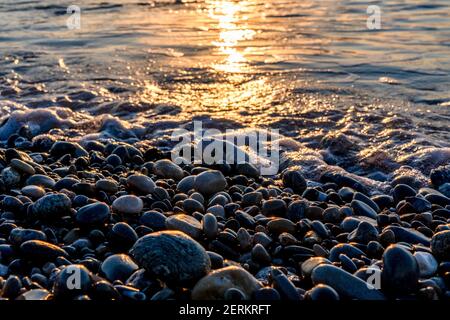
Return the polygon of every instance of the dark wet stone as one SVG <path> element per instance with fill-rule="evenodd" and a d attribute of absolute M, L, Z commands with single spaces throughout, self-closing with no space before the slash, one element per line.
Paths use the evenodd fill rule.
<path fill-rule="evenodd" d="M 435 257 L 443 261 L 445 261 L 450 260 L 450 230 L 446 230 L 437 233 L 432 237 L 431 244 L 431 249 Z"/>
<path fill-rule="evenodd" d="M 390 230 L 394 233 L 396 242 L 405 242 L 414 244 L 419 243 L 429 247 L 430 243 L 430 239 L 421 233 L 413 229 L 396 226 L 390 226 L 386 228 L 382 231 Z"/>
<path fill-rule="evenodd" d="M 262 206 L 262 214 L 266 216 L 285 216 L 287 208 L 286 204 L 283 200 L 279 199 L 272 199 L 270 200 L 264 201 L 263 205 Z"/>
<path fill-rule="evenodd" d="M 56 183 L 54 179 L 48 176 L 40 174 L 35 174 L 27 179 L 25 183 L 27 185 L 34 185 L 43 187 L 48 188 L 52 188 L 54 187 Z"/>
<path fill-rule="evenodd" d="M 393 190 L 393 198 L 395 203 L 397 203 L 403 200 L 407 197 L 413 197 L 416 195 L 416 191 L 411 187 L 407 185 L 403 184 L 397 184 Z"/>
<path fill-rule="evenodd" d="M 263 199 L 263 197 L 261 193 L 256 191 L 252 192 L 250 192 L 243 195 L 242 202 L 242 206 L 245 207 L 255 205 L 259 206 L 261 203 Z"/>
<path fill-rule="evenodd" d="M 272 260 L 271 256 L 269 254 L 265 248 L 260 244 L 256 244 L 253 248 L 251 252 L 252 259 L 256 262 L 261 264 L 264 265 L 269 265 Z"/>
<path fill-rule="evenodd" d="M 375 202 L 371 199 L 365 195 L 359 192 L 356 192 L 353 197 L 354 200 L 358 200 L 363 202 L 367 205 L 371 207 L 376 213 L 380 212 L 380 209 L 376 202 Z"/>
<path fill-rule="evenodd" d="M 319 284 L 314 287 L 306 293 L 305 297 L 307 300 L 316 301 L 336 301 L 340 300 L 339 294 L 331 287 L 327 285 Z"/>
<path fill-rule="evenodd" d="M 377 205 L 380 209 L 383 209 L 392 207 L 394 204 L 394 202 L 393 197 L 392 197 L 388 195 L 378 195 L 371 198 Z"/>
<path fill-rule="evenodd" d="M 418 265 L 413 255 L 404 248 L 398 245 L 392 245 L 387 248 L 383 255 L 382 283 L 382 287 L 384 291 L 396 294 L 405 294 L 413 292 L 417 289 L 420 274 Z"/>
<path fill-rule="evenodd" d="M 177 186 L 177 190 L 184 193 L 187 193 L 194 188 L 194 186 L 195 176 L 187 176 L 178 182 Z"/>
<path fill-rule="evenodd" d="M 178 214 L 170 216 L 166 220 L 166 225 L 167 229 L 172 230 L 176 230 L 181 231 L 195 239 L 200 238 L 202 233 L 202 225 L 198 220 L 191 216 L 184 214 Z"/>
<path fill-rule="evenodd" d="M 68 256 L 67 252 L 59 247 L 53 244 L 44 241 L 38 240 L 29 240 L 21 243 L 20 249 L 23 255 L 27 258 L 33 260 L 53 261 L 58 257 L 62 256 L 64 257 Z"/>
<path fill-rule="evenodd" d="M 85 149 L 83 148 L 78 144 L 73 142 L 61 141 L 56 141 L 52 146 L 50 150 L 50 155 L 55 158 L 59 158 L 67 154 L 68 154 L 74 157 L 84 157 L 89 155 Z"/>
<path fill-rule="evenodd" d="M 438 263 L 431 253 L 419 251 L 418 251 L 414 253 L 414 258 L 416 259 L 420 272 L 420 276 L 426 278 L 430 277 L 434 275 L 438 269 Z"/>
<path fill-rule="evenodd" d="M 276 269 L 272 270 L 272 278 L 274 287 L 280 294 L 283 299 L 288 300 L 298 301 L 301 300 L 300 294 L 295 286 L 284 273 L 283 273 L 279 270 Z"/>
<path fill-rule="evenodd" d="M 153 229 L 154 230 L 158 231 L 162 230 L 166 228 L 166 221 L 167 217 L 163 214 L 157 211 L 148 211 L 144 213 L 143 213 L 139 220 L 141 224 L 142 224 Z"/>
<path fill-rule="evenodd" d="M 270 220 L 268 224 L 267 225 L 269 232 L 276 234 L 280 234 L 284 232 L 290 233 L 293 234 L 296 230 L 296 225 L 291 221 L 287 219 L 283 218 L 276 218 L 271 220 Z"/>
<path fill-rule="evenodd" d="M 224 267 L 224 261 L 223 257 L 219 254 L 211 251 L 207 251 L 207 253 L 210 259 L 211 263 L 211 268 L 214 269 L 219 269 Z"/>
<path fill-rule="evenodd" d="M 79 225 L 89 227 L 94 227 L 99 226 L 105 223 L 109 219 L 110 215 L 110 211 L 109 207 L 105 203 L 99 202 L 89 204 L 84 206 L 78 210 L 75 216 L 75 219 Z"/>
<path fill-rule="evenodd" d="M 273 288 L 267 287 L 258 290 L 254 292 L 254 294 L 253 298 L 258 301 L 277 301 L 281 300 L 281 297 L 277 290 Z"/>
<path fill-rule="evenodd" d="M 357 228 L 348 235 L 348 240 L 352 242 L 356 242 L 366 244 L 371 241 L 376 241 L 378 238 L 378 230 L 371 224 L 367 222 L 363 221 L 359 223 Z"/>
<path fill-rule="evenodd" d="M 138 197 L 133 195 L 123 195 L 115 200 L 112 204 L 112 207 L 114 211 L 124 214 L 135 215 L 139 214 L 142 210 L 144 205 L 142 200 Z"/>
<path fill-rule="evenodd" d="M 258 178 L 260 175 L 258 168 L 256 168 L 253 164 L 246 162 L 244 163 L 240 163 L 236 165 L 236 170 L 238 174 L 244 175 L 248 177 L 254 178 Z"/>
<path fill-rule="evenodd" d="M 429 194 L 425 196 L 425 199 L 433 204 L 435 204 L 444 207 L 450 205 L 450 198 L 448 198 L 445 196 L 441 194 Z"/>
<path fill-rule="evenodd" d="M 313 284 L 324 284 L 333 288 L 340 296 L 360 300 L 386 300 L 382 292 L 371 287 L 364 281 L 344 270 L 332 265 L 320 265 L 313 270 L 312 275 Z"/>
<path fill-rule="evenodd" d="M 42 197 L 45 195 L 45 191 L 42 187 L 31 185 L 27 186 L 26 186 L 21 189 L 21 193 L 26 196 L 32 199 L 37 199 Z"/>
<path fill-rule="evenodd" d="M 308 259 L 301 264 L 301 271 L 303 276 L 307 278 L 310 278 L 313 271 L 317 266 L 324 264 L 331 264 L 331 262 L 327 259 L 323 257 L 313 257 Z"/>
<path fill-rule="evenodd" d="M 348 256 L 350 258 L 359 258 L 362 256 L 364 256 L 364 252 L 359 249 L 356 247 L 350 244 L 338 244 L 332 248 L 330 252 L 330 256 L 329 257 L 330 261 L 335 262 L 339 261 L 339 256 L 340 254 L 344 254 Z"/>
<path fill-rule="evenodd" d="M 357 271 L 357 267 L 353 261 L 348 257 L 344 254 L 340 254 L 339 257 L 340 262 L 343 269 L 353 274 L 354 273 Z"/>
<path fill-rule="evenodd" d="M 20 182 L 21 177 L 19 173 L 14 169 L 10 167 L 7 167 L 1 171 L 1 177 L 3 182 L 6 187 L 11 188 L 17 186 Z"/>
<path fill-rule="evenodd" d="M 138 267 L 128 255 L 122 254 L 116 254 L 112 255 L 105 259 L 101 265 L 101 270 L 108 280 L 111 281 L 119 280 L 124 281 L 130 277 L 138 268 Z"/>
<path fill-rule="evenodd" d="M 360 216 L 364 216 L 369 217 L 373 219 L 377 219 L 377 212 L 370 207 L 370 206 L 363 202 L 358 200 L 354 200 L 351 202 L 351 206 L 353 210 L 355 215 Z"/>
<path fill-rule="evenodd" d="M 308 207 L 306 202 L 304 201 L 297 200 L 290 203 L 287 210 L 287 215 L 286 213 L 287 218 L 294 222 L 294 223 L 299 221 L 304 218 L 305 218 L 305 214 L 307 207 Z"/>
<path fill-rule="evenodd" d="M 438 187 L 446 183 L 450 183 L 450 165 L 444 165 L 446 166 L 441 166 L 432 170 L 431 169 L 430 177 L 432 184 L 436 187 Z"/>
<path fill-rule="evenodd" d="M 111 179 L 101 179 L 97 181 L 95 185 L 96 189 L 109 193 L 113 194 L 117 192 L 118 190 L 118 186 L 117 182 Z"/>
<path fill-rule="evenodd" d="M 183 201 L 183 209 L 184 209 L 186 213 L 192 214 L 194 212 L 198 212 L 203 213 L 204 211 L 204 207 L 199 201 L 190 198 Z"/>
<path fill-rule="evenodd" d="M 283 173 L 282 177 L 283 183 L 284 186 L 292 189 L 295 193 L 299 194 L 303 194 L 307 186 L 306 180 L 300 172 L 296 170 L 287 170 Z"/>
<path fill-rule="evenodd" d="M 16 298 L 16 300 L 23 301 L 21 300 L 29 301 L 46 300 L 50 300 L 52 299 L 52 295 L 48 290 L 42 289 L 32 289 L 30 290 L 25 292 Z"/>
<path fill-rule="evenodd" d="M 12 159 L 10 163 L 11 167 L 15 169 L 16 171 L 21 172 L 26 174 L 31 175 L 35 174 L 35 169 L 29 164 L 19 159 Z"/>
<path fill-rule="evenodd" d="M 217 219 L 213 214 L 209 213 L 208 213 L 203 216 L 203 218 L 202 225 L 204 234 L 207 238 L 211 239 L 216 237 L 218 233 L 218 226 Z"/>
<path fill-rule="evenodd" d="M 320 182 L 324 183 L 328 182 L 332 182 L 336 184 L 340 187 L 348 187 L 365 194 L 367 194 L 367 190 L 365 186 L 353 178 L 342 173 L 336 172 L 325 172 L 320 178 Z"/>
<path fill-rule="evenodd" d="M 318 236 L 322 238 L 326 238 L 329 237 L 330 233 L 330 232 L 326 226 L 320 221 L 318 220 L 314 220 L 316 221 L 312 221 L 310 225 L 313 230 Z"/>
<path fill-rule="evenodd" d="M 192 300 L 223 300 L 225 297 L 225 293 L 228 289 L 233 288 L 240 290 L 244 295 L 244 300 L 249 300 L 255 291 L 259 290 L 262 286 L 259 281 L 254 278 L 251 274 L 241 267 L 231 266 L 216 270 L 201 279 L 195 286 L 192 291 Z"/>
<path fill-rule="evenodd" d="M 129 176 L 127 179 L 127 185 L 133 190 L 137 191 L 138 193 L 146 195 L 154 192 L 156 185 L 154 181 L 149 177 L 141 174 L 136 174 Z"/>
<path fill-rule="evenodd" d="M 222 172 L 215 170 L 209 170 L 199 174 L 195 177 L 194 186 L 195 190 L 199 192 L 204 195 L 211 195 L 225 189 L 227 185 L 227 182 Z"/>
<path fill-rule="evenodd" d="M 167 159 L 163 159 L 155 162 L 154 165 L 153 170 L 155 174 L 159 177 L 167 179 L 173 179 L 177 181 L 181 180 L 184 176 L 184 172 L 183 171 L 178 165 L 171 161 Z"/>
<path fill-rule="evenodd" d="M 40 231 L 41 230 L 27 229 L 19 228 L 12 229 L 9 236 L 9 241 L 14 245 L 19 246 L 24 242 L 28 241 L 29 240 L 39 240 L 46 241 L 47 237 L 44 232 Z"/>
<path fill-rule="evenodd" d="M 75 264 L 66 266 L 59 272 L 55 279 L 53 289 L 54 294 L 56 298 L 65 298 L 74 297 L 81 294 L 87 293 L 91 289 L 93 281 L 91 272 L 84 266 L 79 264 Z"/>
<path fill-rule="evenodd" d="M 152 275 L 168 283 L 172 283 L 178 285 L 191 284 L 207 274 L 208 274 L 211 268 L 211 263 L 208 255 L 202 246 L 184 233 L 177 231 L 161 231 L 144 236 L 137 241 L 130 252 L 135 261 Z"/>
<path fill-rule="evenodd" d="M 32 211 L 38 218 L 48 220 L 52 220 L 57 219 L 63 216 L 70 214 L 71 206 L 71 201 L 65 194 L 59 193 L 53 194 L 48 194 L 35 202 L 32 206 Z"/>
<path fill-rule="evenodd" d="M 21 290 L 23 286 L 22 282 L 19 277 L 12 275 L 11 274 L 5 282 L 2 289 L 2 297 L 8 298 L 10 299 L 14 299 L 19 295 Z"/>
<path fill-rule="evenodd" d="M 112 227 L 110 232 L 108 235 L 109 240 L 116 248 L 120 249 L 129 250 L 134 244 L 138 240 L 138 236 L 135 230 L 128 224 L 124 222 L 118 222 Z"/>

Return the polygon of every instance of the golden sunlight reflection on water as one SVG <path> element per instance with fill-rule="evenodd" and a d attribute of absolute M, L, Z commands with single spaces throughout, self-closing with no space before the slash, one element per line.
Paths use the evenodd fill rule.
<path fill-rule="evenodd" d="M 219 30 L 219 39 L 211 43 L 217 47 L 219 56 L 225 56 L 223 61 L 214 65 L 213 68 L 218 71 L 237 73 L 243 71 L 247 66 L 247 59 L 245 55 L 248 50 L 240 47 L 239 42 L 246 40 L 252 40 L 256 32 L 248 27 L 245 22 L 248 18 L 244 15 L 247 8 L 248 10 L 248 1 L 242 1 L 238 2 L 230 1 L 208 1 L 209 9 L 209 15 L 212 19 L 217 21 L 217 27 Z"/>

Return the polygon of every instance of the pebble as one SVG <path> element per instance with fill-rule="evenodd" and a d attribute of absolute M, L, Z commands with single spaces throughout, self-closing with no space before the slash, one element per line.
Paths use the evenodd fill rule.
<path fill-rule="evenodd" d="M 420 273 L 417 261 L 412 254 L 403 247 L 399 245 L 390 245 L 385 251 L 383 255 L 383 267 L 381 277 L 383 290 L 390 293 L 397 294 L 407 294 L 413 292 L 417 289 Z"/>
<path fill-rule="evenodd" d="M 431 242 L 431 249 L 434 256 L 438 259 L 442 261 L 449 261 L 450 259 L 450 230 L 444 230 L 433 235 Z"/>
<path fill-rule="evenodd" d="M 41 187 L 33 185 L 28 185 L 30 186 L 26 186 L 21 189 L 21 193 L 25 196 L 29 197 L 32 199 L 38 199 L 44 196 L 45 194 L 45 190 Z"/>
<path fill-rule="evenodd" d="M 52 299 L 52 295 L 48 290 L 42 289 L 31 289 L 31 290 L 24 292 L 15 299 L 20 301 L 23 300 L 35 301 L 40 300 L 50 300 Z"/>
<path fill-rule="evenodd" d="M 166 220 L 166 225 L 167 229 L 172 230 L 176 230 L 181 231 L 193 238 L 196 239 L 200 238 L 202 234 L 202 226 L 200 222 L 196 219 L 191 216 L 184 214 L 178 214 L 170 216 Z"/>
<path fill-rule="evenodd" d="M 124 281 L 130 277 L 132 273 L 139 269 L 138 265 L 126 254 L 116 254 L 110 256 L 105 259 L 101 265 L 101 270 L 108 280 L 112 281 L 119 280 Z"/>
<path fill-rule="evenodd" d="M 68 255 L 66 251 L 62 249 L 58 246 L 44 241 L 38 240 L 29 240 L 24 242 L 20 245 L 20 249 L 24 256 L 32 260 L 54 261 L 57 258 L 61 256 L 66 258 Z"/>
<path fill-rule="evenodd" d="M 183 193 L 187 193 L 191 190 L 195 188 L 194 187 L 195 176 L 186 176 L 178 182 L 177 186 L 177 190 Z"/>
<path fill-rule="evenodd" d="M 377 212 L 370 207 L 370 206 L 363 202 L 358 200 L 354 200 L 351 202 L 351 206 L 353 210 L 355 215 L 360 216 L 365 216 L 373 219 L 377 219 Z"/>
<path fill-rule="evenodd" d="M 281 218 L 276 218 L 271 220 L 270 220 L 268 224 L 267 225 L 269 232 L 277 234 L 281 234 L 281 233 L 285 232 L 293 234 L 296 230 L 296 225 L 291 221 L 287 219 Z"/>
<path fill-rule="evenodd" d="M 358 225 L 358 227 L 348 235 L 348 240 L 351 242 L 356 242 L 366 244 L 371 241 L 376 241 L 378 238 L 378 230 L 371 224 L 365 221 L 361 221 Z"/>
<path fill-rule="evenodd" d="M 114 247 L 118 249 L 129 250 L 134 244 L 138 240 L 138 236 L 135 230 L 128 224 L 124 222 L 119 222 L 114 224 L 109 234 L 108 233 L 108 238 L 111 243 Z"/>
<path fill-rule="evenodd" d="M 271 256 L 269 254 L 265 248 L 260 244 L 256 244 L 253 248 L 251 252 L 251 256 L 254 261 L 259 263 L 263 265 L 269 265 L 272 260 Z"/>
<path fill-rule="evenodd" d="M 2 170 L 1 175 L 3 181 L 6 186 L 10 188 L 17 186 L 20 183 L 21 177 L 19 173 L 17 171 L 10 167 L 6 167 L 6 168 Z"/>
<path fill-rule="evenodd" d="M 233 266 L 229 266 L 224 268 L 216 270 L 212 272 L 197 282 L 192 291 L 192 300 L 222 300 L 225 298 L 225 294 L 227 290 L 232 288 L 240 290 L 244 294 L 244 299 L 249 300 L 256 291 L 263 287 L 261 283 L 247 271 L 241 267 Z"/>
<path fill-rule="evenodd" d="M 274 286 L 275 289 L 279 292 L 281 297 L 286 300 L 297 301 L 301 300 L 300 294 L 295 286 L 284 273 L 279 270 L 273 268 L 272 273 L 272 278 Z"/>
<path fill-rule="evenodd" d="M 145 236 L 139 239 L 130 251 L 130 253 L 139 266 L 143 267 L 151 274 L 165 282 L 178 285 L 191 284 L 210 272 L 211 264 L 209 257 L 204 248 L 197 242 L 182 232 L 176 231 L 160 231 Z"/>
<path fill-rule="evenodd" d="M 283 173 L 282 177 L 283 185 L 286 187 L 291 188 L 294 192 L 298 194 L 302 194 L 305 190 L 307 186 L 307 183 L 301 172 L 300 172 L 296 170 L 287 170 Z"/>
<path fill-rule="evenodd" d="M 319 284 L 314 287 L 306 293 L 306 299 L 313 301 L 336 301 L 340 300 L 339 294 L 331 287 L 327 285 Z"/>
<path fill-rule="evenodd" d="M 117 192 L 118 190 L 118 183 L 111 179 L 101 179 L 97 181 L 95 185 L 96 189 L 103 191 L 107 193 L 113 194 Z"/>
<path fill-rule="evenodd" d="M 314 269 L 320 265 L 325 264 L 331 264 L 331 262 L 327 259 L 323 257 L 312 257 L 301 263 L 301 269 L 302 275 L 306 278 L 310 278 L 312 273 Z"/>
<path fill-rule="evenodd" d="M 386 299 L 382 292 L 372 287 L 367 283 L 355 276 L 354 276 L 348 272 L 333 265 L 322 264 L 314 269 L 311 276 L 313 283 L 317 285 L 322 284 L 327 285 L 334 289 L 340 296 L 360 300 L 384 300 Z"/>
<path fill-rule="evenodd" d="M 262 214 L 266 216 L 283 216 L 286 214 L 287 208 L 286 204 L 283 200 L 279 199 L 271 199 L 273 200 L 268 200 L 263 202 L 262 209 Z"/>
<path fill-rule="evenodd" d="M 196 176 L 194 182 L 194 189 L 204 195 L 211 195 L 216 193 L 225 189 L 227 185 L 227 182 L 224 176 L 220 171 L 214 170 L 209 170 L 201 173 Z"/>
<path fill-rule="evenodd" d="M 22 172 L 29 175 L 33 175 L 35 174 L 35 170 L 32 166 L 25 162 L 19 159 L 12 159 L 10 163 L 11 167 L 15 169 L 19 172 Z"/>
<path fill-rule="evenodd" d="M 183 171 L 178 165 L 167 159 L 161 159 L 163 160 L 159 160 L 154 163 L 153 172 L 159 177 L 167 179 L 173 179 L 176 181 L 183 179 L 184 175 Z"/>
<path fill-rule="evenodd" d="M 144 213 L 143 213 L 141 217 L 140 218 L 140 223 L 157 231 L 159 231 L 165 229 L 167 217 L 163 214 L 161 212 L 155 211 L 148 211 Z"/>
<path fill-rule="evenodd" d="M 55 185 L 56 183 L 54 179 L 48 176 L 41 174 L 36 174 L 31 176 L 26 180 L 25 184 L 28 185 L 33 185 L 40 186 L 46 188 L 50 188 L 52 189 Z"/>
<path fill-rule="evenodd" d="M 212 239 L 216 237 L 218 233 L 218 225 L 216 217 L 212 214 L 208 213 L 203 216 L 203 218 L 202 225 L 204 234 L 207 238 Z"/>
<path fill-rule="evenodd" d="M 430 246 L 430 239 L 421 233 L 413 229 L 396 226 L 388 226 L 388 227 L 383 230 L 383 231 L 390 230 L 394 233 L 396 242 L 405 242 L 414 244 L 418 243 L 422 244 L 426 246 Z"/>
<path fill-rule="evenodd" d="M 75 221 L 82 226 L 86 226 L 91 227 L 100 226 L 106 222 L 110 217 L 110 211 L 109 206 L 101 202 L 97 202 L 84 206 L 78 210 L 75 216 Z"/>
<path fill-rule="evenodd" d="M 414 258 L 416 259 L 419 269 L 421 278 L 422 277 L 429 278 L 435 274 L 438 268 L 438 263 L 431 253 L 418 251 L 414 253 Z"/>
<path fill-rule="evenodd" d="M 397 203 L 403 200 L 407 197 L 413 197 L 416 195 L 416 191 L 411 187 L 407 185 L 403 184 L 397 184 L 393 190 L 393 198 L 395 203 Z"/>
<path fill-rule="evenodd" d="M 141 174 L 136 174 L 129 176 L 127 179 L 127 185 L 132 189 L 140 193 L 145 195 L 153 193 L 155 189 L 156 185 L 154 181 L 149 177 Z"/>
<path fill-rule="evenodd" d="M 132 195 L 123 195 L 115 200 L 112 204 L 112 207 L 114 211 L 124 214 L 135 215 L 139 214 L 143 209 L 144 205 L 142 199 L 136 196 Z"/>
<path fill-rule="evenodd" d="M 71 205 L 72 205 L 71 201 L 67 195 L 60 193 L 56 193 L 54 194 L 48 194 L 44 196 L 39 199 L 32 205 L 32 209 L 35 215 L 41 219 L 50 220 L 54 220 L 66 215 L 70 215 Z"/>
<path fill-rule="evenodd" d="M 19 246 L 23 243 L 29 240 L 36 240 L 47 241 L 47 237 L 45 233 L 39 230 L 29 229 L 24 229 L 20 227 L 12 230 L 11 231 L 9 237 L 9 241 L 14 245 Z"/>

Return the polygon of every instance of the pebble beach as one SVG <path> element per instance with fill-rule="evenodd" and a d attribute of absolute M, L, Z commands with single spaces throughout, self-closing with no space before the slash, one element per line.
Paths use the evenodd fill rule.
<path fill-rule="evenodd" d="M 371 196 L 364 185 L 351 177 L 337 173 L 322 175 L 319 181 L 306 180 L 299 169 L 292 167 L 271 178 L 262 177 L 252 164 L 202 166 L 178 165 L 167 158 L 168 154 L 154 148 L 140 149 L 128 144 L 92 141 L 83 146 L 65 141 L 56 141 L 45 135 L 32 138 L 17 135 L 8 142 L 20 139 L 28 141 L 29 148 L 0 148 L 1 181 L 0 186 L 0 285 L 2 299 L 35 300 L 61 299 L 202 300 L 321 300 L 448 299 L 450 274 L 450 166 L 442 166 L 432 170 L 427 185 L 408 175 L 399 176 L 390 182 L 391 192 Z M 80 286 L 73 288 L 68 285 L 73 274 L 79 275 Z M 368 282 L 370 276 L 379 277 L 378 281 Z"/>
<path fill-rule="evenodd" d="M 206 300 L 245 301 L 450 300 L 450 78 L 448 1 L 438 0 L 425 6 L 418 0 L 383 2 L 383 22 L 381 30 L 366 29 L 366 4 L 346 1 L 336 9 L 333 1 L 237 1 L 219 0 L 134 2 L 129 0 L 101 2 L 79 0 L 81 26 L 71 29 L 66 26 L 69 2 L 7 0 L 0 4 L 0 300 L 182 301 L 187 303 Z M 227 142 L 233 154 L 244 155 L 244 161 L 229 161 L 228 154 L 214 162 L 194 158 L 218 141 L 224 142 L 230 134 L 245 143 Z M 250 146 L 251 137 L 273 152 L 261 155 Z M 174 156 L 181 140 L 193 154 Z M 267 173 L 268 164 L 277 170 Z"/>

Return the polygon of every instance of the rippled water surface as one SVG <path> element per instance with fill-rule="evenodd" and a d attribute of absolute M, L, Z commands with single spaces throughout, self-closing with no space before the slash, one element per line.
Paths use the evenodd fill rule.
<path fill-rule="evenodd" d="M 283 134 L 317 151 L 336 146 L 343 147 L 340 157 L 325 160 L 348 167 L 349 158 L 374 166 L 390 168 L 386 161 L 413 163 L 419 157 L 416 153 L 426 150 L 427 160 L 421 160 L 417 167 L 446 163 L 450 157 L 450 2 L 446 0 L 353 1 L 349 0 L 258 0 L 150 1 L 116 0 L 107 2 L 88 0 L 65 1 L 1 0 L 0 6 L 0 116 L 6 120 L 16 110 L 15 118 L 0 128 L 0 140 L 6 138 L 22 120 L 32 125 L 64 128 L 62 135 L 76 138 L 88 134 L 127 140 L 152 138 L 195 117 L 222 128 L 261 127 L 279 128 Z M 70 30 L 66 27 L 67 7 L 73 3 L 81 7 L 81 30 Z M 368 5 L 378 5 L 381 9 L 381 30 L 369 30 L 366 25 Z M 39 109 L 54 112 L 30 118 L 30 111 Z"/>

